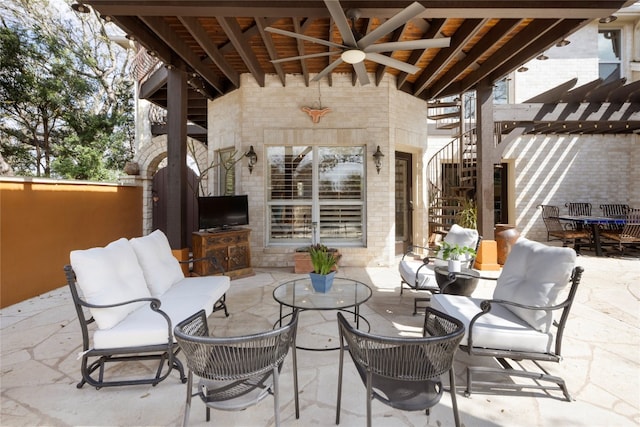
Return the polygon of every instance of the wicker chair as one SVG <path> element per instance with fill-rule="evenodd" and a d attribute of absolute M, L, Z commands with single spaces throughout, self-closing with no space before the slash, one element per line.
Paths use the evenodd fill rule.
<path fill-rule="evenodd" d="M 613 229 L 609 230 L 603 230 L 599 233 L 602 238 L 613 240 L 618 242 L 618 247 L 620 251 L 624 251 L 624 245 L 640 244 L 640 209 L 629 209 L 626 215 L 626 222 L 622 229 L 618 230 Z"/>
<path fill-rule="evenodd" d="M 552 205 L 540 205 L 538 206 L 542 211 L 542 216 L 547 232 L 547 241 L 556 240 L 561 240 L 564 247 L 568 246 L 569 243 L 573 242 L 575 251 L 579 253 L 581 241 L 585 240 L 590 243 L 591 241 L 591 233 L 585 229 L 578 229 L 568 228 L 559 221 L 559 207 Z"/>
<path fill-rule="evenodd" d="M 386 337 L 363 332 L 353 328 L 340 312 L 337 316 L 341 341 L 336 416 L 336 424 L 340 423 L 341 398 L 345 348 L 347 349 L 366 388 L 367 426 L 370 427 L 372 419 L 371 402 L 374 398 L 391 407 L 407 411 L 425 410 L 429 415 L 429 409 L 438 403 L 443 392 L 440 376 L 448 371 L 451 397 L 456 427 L 460 425 L 455 389 L 455 377 L 453 365 L 454 354 L 464 334 L 464 327 L 459 320 L 427 307 L 426 309 L 429 320 L 429 329 L 434 332 L 421 338 L 399 337 Z"/>
<path fill-rule="evenodd" d="M 296 352 L 295 347 L 298 313 L 294 311 L 288 324 L 279 328 L 251 335 L 232 337 L 210 337 L 205 314 L 202 310 L 180 323 L 175 328 L 174 335 L 186 358 L 188 369 L 186 402 L 183 425 L 188 424 L 192 396 L 198 395 L 206 405 L 206 420 L 209 421 L 211 408 L 222 410 L 241 410 L 256 404 L 269 395 L 273 395 L 274 401 L 275 425 L 280 426 L 279 385 L 279 373 L 290 348 L 292 349 L 295 413 L 299 419 L 299 409 Z M 197 392 L 193 394 L 192 387 L 194 374 L 200 377 Z"/>

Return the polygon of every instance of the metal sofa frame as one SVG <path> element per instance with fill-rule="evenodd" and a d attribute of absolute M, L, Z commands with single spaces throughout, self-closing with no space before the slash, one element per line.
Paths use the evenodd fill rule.
<path fill-rule="evenodd" d="M 149 384 L 156 385 L 168 377 L 173 369 L 177 369 L 180 374 L 180 379 L 183 384 L 187 381 L 181 361 L 176 357 L 180 350 L 177 344 L 173 342 L 173 330 L 172 323 L 169 317 L 161 308 L 161 300 L 152 297 L 142 298 L 110 305 L 98 305 L 89 303 L 82 298 L 78 290 L 76 276 L 71 265 L 65 265 L 64 270 L 82 332 L 81 372 L 82 378 L 75 387 L 82 388 L 86 382 L 97 389 L 104 387 Z M 89 329 L 95 321 L 93 317 L 85 315 L 85 308 L 110 308 L 147 301 L 150 310 L 158 313 L 160 322 L 166 322 L 169 339 L 166 343 L 146 346 L 96 349 L 91 347 L 91 338 Z M 158 366 L 153 377 L 133 378 L 109 381 L 104 380 L 106 364 L 111 363 L 135 361 L 152 361 L 157 360 Z M 214 305 L 213 312 L 223 310 L 228 317 L 225 293 Z M 97 377 L 93 376 L 97 370 Z"/>

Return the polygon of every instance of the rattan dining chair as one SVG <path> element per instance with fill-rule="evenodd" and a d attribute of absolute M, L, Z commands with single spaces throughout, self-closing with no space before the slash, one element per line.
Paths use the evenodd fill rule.
<path fill-rule="evenodd" d="M 185 356 L 188 368 L 186 401 L 183 425 L 188 425 L 192 397 L 198 395 L 206 406 L 206 420 L 210 421 L 210 408 L 221 410 L 241 410 L 256 404 L 269 395 L 273 395 L 274 403 L 275 425 L 280 426 L 279 375 L 285 358 L 291 348 L 293 365 L 294 395 L 296 418 L 299 418 L 299 407 L 296 351 L 295 342 L 298 318 L 298 312 L 294 311 L 288 324 L 279 328 L 245 336 L 227 337 L 213 337 L 209 335 L 205 312 L 201 311 L 175 326 L 174 335 Z M 193 394 L 193 374 L 200 378 L 196 392 Z"/>
<path fill-rule="evenodd" d="M 436 331 L 430 335 L 425 327 L 423 337 L 393 337 L 376 335 L 355 329 L 341 313 L 337 314 L 341 341 L 336 416 L 336 425 L 340 422 L 343 371 L 345 348 L 348 352 L 366 388 L 367 427 L 371 427 L 372 417 L 371 399 L 376 399 L 393 408 L 406 411 L 424 410 L 428 416 L 430 409 L 440 401 L 444 390 L 440 376 L 449 372 L 449 387 L 456 427 L 460 425 L 456 396 L 455 377 L 453 365 L 454 355 L 464 334 L 464 327 L 460 321 L 450 316 L 427 307 L 426 313 L 429 320 L 428 331 Z"/>

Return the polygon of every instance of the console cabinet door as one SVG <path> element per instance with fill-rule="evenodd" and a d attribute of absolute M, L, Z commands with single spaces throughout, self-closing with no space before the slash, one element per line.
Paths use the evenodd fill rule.
<path fill-rule="evenodd" d="M 254 275 L 251 266 L 250 243 L 249 241 L 250 229 L 233 229 L 235 230 L 211 232 L 193 232 L 193 250 L 195 259 L 211 256 L 215 256 L 224 269 L 226 274 L 232 278 L 243 277 Z M 196 275 L 202 276 L 206 275 L 219 274 L 219 272 L 209 261 L 196 261 L 193 270 Z"/>

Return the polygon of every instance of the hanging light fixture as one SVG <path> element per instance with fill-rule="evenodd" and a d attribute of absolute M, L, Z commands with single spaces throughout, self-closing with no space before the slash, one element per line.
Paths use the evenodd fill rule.
<path fill-rule="evenodd" d="M 73 3 L 71 6 L 71 8 L 75 11 L 79 13 L 89 13 L 89 7 L 81 3 Z"/>
<path fill-rule="evenodd" d="M 617 18 L 616 16 L 610 15 L 610 16 L 602 18 L 600 18 L 598 22 L 602 24 L 607 24 L 615 21 Z"/>
<path fill-rule="evenodd" d="M 380 149 L 380 146 L 377 146 L 377 150 L 376 151 L 373 155 L 374 161 L 377 171 L 378 175 L 379 174 L 382 166 L 382 159 L 384 156 Z"/>
<path fill-rule="evenodd" d="M 257 154 L 254 150 L 254 149 L 253 145 L 251 145 L 249 150 L 245 155 L 245 157 L 247 157 L 249 161 L 248 166 L 250 173 L 251 175 L 253 170 L 253 169 L 257 162 L 258 158 L 257 159 Z"/>

